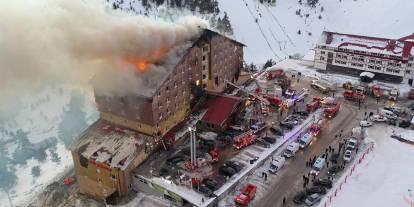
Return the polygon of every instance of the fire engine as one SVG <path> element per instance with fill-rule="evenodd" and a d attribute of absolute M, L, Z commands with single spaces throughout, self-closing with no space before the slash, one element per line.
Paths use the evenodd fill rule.
<path fill-rule="evenodd" d="M 247 184 L 241 192 L 241 193 L 237 195 L 234 199 L 236 206 L 241 207 L 247 207 L 254 198 L 256 193 L 257 186 L 249 183 L 250 184 Z"/>
<path fill-rule="evenodd" d="M 317 124 L 312 124 L 309 129 L 310 133 L 314 136 L 318 136 L 321 130 L 320 126 Z"/>
<path fill-rule="evenodd" d="M 244 133 L 234 137 L 233 140 L 234 141 L 233 146 L 238 150 L 247 146 L 251 144 L 255 141 L 257 137 L 256 136 L 253 132 L 254 131 L 250 130 Z"/>
<path fill-rule="evenodd" d="M 349 90 L 345 90 L 343 94 L 344 98 L 349 100 L 358 101 L 362 101 L 360 102 L 364 101 L 365 97 L 366 96 L 362 93 L 355 91 Z"/>
<path fill-rule="evenodd" d="M 306 104 L 306 108 L 308 112 L 313 112 L 317 110 L 320 106 L 320 99 L 321 101 L 320 97 L 315 97 L 311 102 Z"/>
<path fill-rule="evenodd" d="M 327 118 L 331 118 L 335 117 L 340 108 L 340 104 L 338 102 L 336 105 L 325 109 L 324 112 L 324 116 Z"/>

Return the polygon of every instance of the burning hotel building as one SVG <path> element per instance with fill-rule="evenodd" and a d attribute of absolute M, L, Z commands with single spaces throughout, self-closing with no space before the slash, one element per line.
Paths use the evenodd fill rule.
<path fill-rule="evenodd" d="M 163 67 L 168 67 L 167 73 L 163 73 L 156 81 L 149 79 L 146 90 L 137 89 L 138 94 L 121 96 L 111 96 L 99 93 L 95 89 L 95 101 L 100 114 L 100 119 L 87 129 L 71 147 L 76 176 L 79 184 L 80 193 L 89 195 L 99 200 L 105 200 L 110 203 L 126 195 L 132 185 L 131 171 L 142 163 L 157 147 L 160 139 L 172 128 L 184 120 L 190 112 L 193 100 L 200 91 L 222 92 L 226 86 L 226 81 L 233 82 L 237 81 L 240 70 L 243 66 L 243 44 L 205 28 L 198 38 L 192 41 L 190 46 L 180 52 L 177 59 Z M 136 67 L 141 70 L 146 66 L 139 63 Z M 147 71 L 142 73 L 144 80 Z"/>

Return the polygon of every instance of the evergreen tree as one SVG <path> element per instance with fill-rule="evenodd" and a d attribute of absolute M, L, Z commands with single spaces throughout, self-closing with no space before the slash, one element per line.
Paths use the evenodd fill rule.
<path fill-rule="evenodd" d="M 66 107 L 66 110 L 64 111 L 62 119 L 58 127 L 58 133 L 59 137 L 64 143 L 67 148 L 87 126 L 86 119 L 86 114 L 83 110 L 84 106 L 84 98 L 80 92 L 74 91 L 71 96 L 71 99 L 69 103 Z"/>
<path fill-rule="evenodd" d="M 222 20 L 223 25 L 224 27 L 224 31 L 228 34 L 232 35 L 233 33 L 233 29 L 230 22 L 229 18 L 226 12 L 224 12 L 224 16 Z"/>
<path fill-rule="evenodd" d="M 14 173 L 11 172 L 8 168 L 9 158 L 7 157 L 7 153 L 5 147 L 5 146 L 2 142 L 0 145 L 0 189 L 9 190 L 12 186 L 16 184 L 17 177 L 16 177 Z"/>
<path fill-rule="evenodd" d="M 34 166 L 33 168 L 32 166 L 31 173 L 34 178 L 41 176 L 40 175 L 40 167 L 38 166 Z"/>

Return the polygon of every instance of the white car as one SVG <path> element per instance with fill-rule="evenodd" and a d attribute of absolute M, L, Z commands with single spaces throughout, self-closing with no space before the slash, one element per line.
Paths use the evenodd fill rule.
<path fill-rule="evenodd" d="M 354 138 L 350 138 L 347 143 L 347 145 L 346 149 L 353 149 L 351 150 L 355 149 L 358 142 L 358 140 Z"/>
<path fill-rule="evenodd" d="M 344 161 L 349 162 L 351 161 L 352 157 L 352 151 L 350 150 L 346 150 L 343 157 Z"/>
<path fill-rule="evenodd" d="M 386 122 L 387 120 L 388 119 L 384 116 L 379 115 L 375 115 L 371 117 L 371 120 L 377 122 Z"/>
<path fill-rule="evenodd" d="M 374 124 L 370 121 L 366 121 L 364 120 L 360 122 L 360 126 L 363 127 L 368 127 L 373 125 Z"/>

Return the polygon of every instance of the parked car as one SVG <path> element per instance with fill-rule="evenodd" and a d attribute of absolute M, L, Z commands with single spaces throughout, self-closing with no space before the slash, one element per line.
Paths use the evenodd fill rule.
<path fill-rule="evenodd" d="M 271 127 L 270 130 L 273 134 L 280 136 L 283 136 L 284 134 L 282 130 L 282 129 L 275 127 Z"/>
<path fill-rule="evenodd" d="M 264 137 L 263 140 L 266 140 L 264 141 L 268 142 L 272 144 L 276 143 L 276 138 L 270 137 Z"/>
<path fill-rule="evenodd" d="M 213 191 L 217 190 L 218 188 L 218 183 L 214 180 L 207 178 L 206 178 L 202 180 L 202 184 L 204 185 Z"/>
<path fill-rule="evenodd" d="M 380 115 L 375 115 L 371 117 L 371 120 L 375 122 L 386 122 L 387 120 L 388 119 L 384 116 Z"/>
<path fill-rule="evenodd" d="M 404 120 L 400 122 L 398 126 L 402 128 L 406 128 L 410 127 L 411 123 L 409 121 L 405 120 Z"/>
<path fill-rule="evenodd" d="M 206 186 L 202 184 L 198 186 L 193 187 L 195 188 L 200 192 L 207 196 L 208 197 L 212 197 L 213 193 L 213 191 L 209 188 Z"/>
<path fill-rule="evenodd" d="M 266 148 L 270 148 L 271 144 L 268 142 L 262 139 L 258 139 L 256 140 L 256 144 L 258 144 L 258 145 L 263 147 Z"/>
<path fill-rule="evenodd" d="M 327 179 L 321 179 L 319 178 L 317 179 L 312 183 L 316 186 L 322 186 L 329 189 L 332 188 L 333 183 L 332 182 L 331 180 Z"/>
<path fill-rule="evenodd" d="M 314 186 L 312 187 L 307 189 L 307 194 L 309 195 L 317 193 L 318 194 L 326 194 L 326 189 L 322 186 Z"/>
<path fill-rule="evenodd" d="M 380 115 L 384 116 L 388 119 L 396 119 L 399 117 L 391 111 L 384 109 L 380 111 Z"/>
<path fill-rule="evenodd" d="M 280 156 L 279 156 L 274 159 L 273 160 L 270 165 L 269 168 L 269 172 L 274 173 L 275 173 L 279 170 L 284 166 L 285 162 L 286 161 L 284 157 Z"/>
<path fill-rule="evenodd" d="M 280 125 L 281 127 L 289 130 L 294 129 L 292 128 L 296 125 L 294 123 L 290 122 L 286 123 L 288 122 L 281 122 Z"/>
<path fill-rule="evenodd" d="M 350 150 L 346 150 L 344 154 L 344 158 L 343 156 L 344 161 L 349 162 L 351 161 L 352 157 L 352 151 Z"/>
<path fill-rule="evenodd" d="M 309 113 L 308 111 L 296 111 L 292 113 L 294 114 L 301 115 L 301 116 L 306 117 L 310 114 Z"/>
<path fill-rule="evenodd" d="M 335 174 L 341 171 L 341 169 L 338 165 L 334 165 L 330 167 L 328 171 L 328 174 L 332 176 L 337 175 Z"/>
<path fill-rule="evenodd" d="M 323 168 L 325 166 L 325 162 L 326 160 L 323 155 L 321 156 L 319 156 L 316 160 L 312 167 L 312 171 L 311 169 L 310 174 L 318 175 L 319 173 Z"/>
<path fill-rule="evenodd" d="M 338 162 L 339 154 L 340 153 L 332 153 L 329 159 L 332 163 L 337 163 Z"/>
<path fill-rule="evenodd" d="M 388 125 L 396 126 L 397 124 L 397 118 L 387 118 L 387 121 Z"/>
<path fill-rule="evenodd" d="M 235 173 L 236 175 L 236 171 L 231 167 L 227 166 L 223 166 L 219 167 L 219 174 L 221 174 L 225 176 L 230 177 L 234 175 Z"/>
<path fill-rule="evenodd" d="M 397 107 L 384 107 L 384 110 L 386 110 L 390 111 L 396 115 L 399 116 L 401 112 L 401 108 Z"/>
<path fill-rule="evenodd" d="M 308 206 L 312 206 L 321 200 L 321 195 L 316 193 L 314 194 L 313 194 L 309 196 L 305 199 L 305 204 Z"/>
<path fill-rule="evenodd" d="M 234 161 L 228 161 L 223 165 L 233 168 L 236 172 L 236 173 L 240 172 L 243 168 L 244 167 L 241 163 Z"/>
<path fill-rule="evenodd" d="M 184 157 L 180 156 L 176 156 L 171 158 L 170 158 L 166 160 L 167 165 L 172 166 L 174 166 L 180 162 L 181 162 L 185 161 Z"/>
<path fill-rule="evenodd" d="M 293 202 L 297 204 L 301 204 L 306 200 L 307 196 L 307 195 L 306 191 L 301 191 L 296 194 L 295 195 L 293 198 Z"/>
<path fill-rule="evenodd" d="M 360 121 L 360 126 L 363 127 L 369 127 L 373 125 L 374 124 L 370 121 L 369 121 L 364 120 Z"/>
<path fill-rule="evenodd" d="M 353 149 L 351 150 L 355 149 L 358 143 L 358 140 L 354 138 L 350 138 L 347 143 L 346 149 L 347 148 L 348 149 Z"/>

